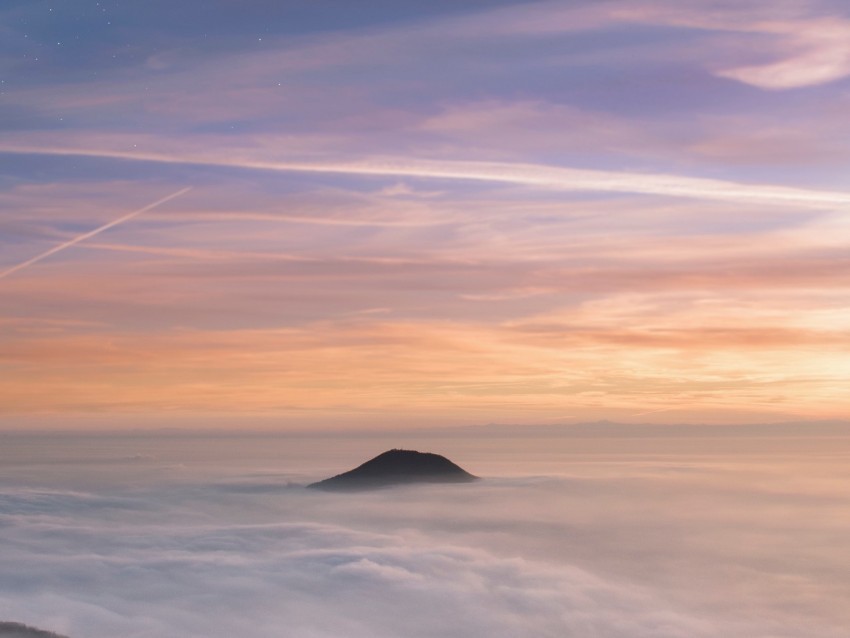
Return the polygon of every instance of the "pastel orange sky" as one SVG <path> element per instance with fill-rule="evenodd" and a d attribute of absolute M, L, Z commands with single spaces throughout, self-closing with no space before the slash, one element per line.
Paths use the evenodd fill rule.
<path fill-rule="evenodd" d="M 142 13 L 120 4 L 9 2 L 0 18 L 0 428 L 181 426 L 305 428 L 448 426 L 491 422 L 542 423 L 594 421 L 724 424 L 846 418 L 850 372 L 850 11 L 838 0 L 732 4 L 718 0 L 419 3 L 281 3 L 260 13 L 220 0 L 173 9 L 157 0 Z M 150 205 L 189 186 L 192 190 L 148 209 Z"/>

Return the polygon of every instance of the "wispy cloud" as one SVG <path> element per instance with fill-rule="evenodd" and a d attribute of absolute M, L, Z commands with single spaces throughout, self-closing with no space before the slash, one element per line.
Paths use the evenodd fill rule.
<path fill-rule="evenodd" d="M 263 158 L 214 156 L 208 154 L 186 155 L 171 154 L 154 151 L 124 151 L 103 149 L 3 145 L 0 152 L 10 153 L 109 158 L 159 163 L 218 166 L 271 171 L 338 174 L 460 180 L 514 184 L 568 192 L 632 193 L 736 202 L 753 202 L 771 205 L 809 206 L 817 208 L 832 208 L 850 205 L 850 193 L 798 188 L 774 185 L 748 184 L 705 178 L 662 174 L 615 172 L 518 163 L 390 158 L 339 159 L 311 161 Z"/>
<path fill-rule="evenodd" d="M 637 21 L 733 33 L 744 33 L 751 37 L 768 36 L 776 41 L 762 46 L 779 59 L 775 62 L 741 63 L 724 68 L 715 62 L 713 72 L 717 75 L 769 90 L 791 89 L 828 83 L 850 75 L 850 19 L 830 13 L 828 7 L 805 1 L 787 2 L 768 9 L 756 6 L 734 6 L 714 0 L 699 0 L 672 5 L 650 2 L 631 6 L 623 5 L 613 11 L 614 16 Z"/>

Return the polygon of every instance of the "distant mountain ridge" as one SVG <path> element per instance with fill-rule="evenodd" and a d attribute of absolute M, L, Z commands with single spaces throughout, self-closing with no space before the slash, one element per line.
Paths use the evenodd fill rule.
<path fill-rule="evenodd" d="M 412 450 L 393 449 L 379 455 L 357 467 L 349 471 L 309 485 L 307 487 L 325 490 L 358 490 L 417 483 L 462 483 L 477 480 L 477 477 L 469 473 L 445 457 L 434 453 L 425 453 Z"/>
<path fill-rule="evenodd" d="M 742 424 L 705 424 L 684 422 L 680 424 L 632 423 L 601 420 L 592 422 L 570 422 L 543 424 L 497 423 L 451 427 L 415 428 L 405 434 L 418 437 L 473 438 L 485 437 L 564 438 L 643 438 L 698 437 L 714 438 L 727 437 L 805 437 L 850 437 L 850 420 L 834 420 L 774 422 Z M 377 437 L 384 437 L 386 432 L 377 430 L 373 433 Z"/>

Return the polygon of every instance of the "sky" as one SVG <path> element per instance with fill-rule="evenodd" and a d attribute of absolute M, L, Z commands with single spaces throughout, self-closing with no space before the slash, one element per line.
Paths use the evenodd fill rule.
<path fill-rule="evenodd" d="M 850 154 L 850 9 L 840 0 L 654 0 L 526 2 L 472 0 L 464 2 L 205 0 L 125 2 L 5 0 L 0 12 L 0 428 L 228 427 L 307 429 L 596 421 L 728 424 L 846 417 L 850 312 L 850 190 L 846 171 Z"/>

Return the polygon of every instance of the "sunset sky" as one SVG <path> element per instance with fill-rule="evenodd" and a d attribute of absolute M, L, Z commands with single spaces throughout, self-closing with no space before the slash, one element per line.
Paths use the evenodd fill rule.
<path fill-rule="evenodd" d="M 723 424 L 846 418 L 850 393 L 850 8 L 843 0 L 754 2 L 712 0 L 406 1 L 65 0 L 3 0 L 0 20 L 0 428 L 123 427 L 393 428 L 490 423 L 563 423 L 595 421 Z"/>

